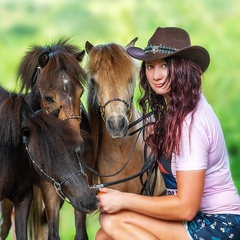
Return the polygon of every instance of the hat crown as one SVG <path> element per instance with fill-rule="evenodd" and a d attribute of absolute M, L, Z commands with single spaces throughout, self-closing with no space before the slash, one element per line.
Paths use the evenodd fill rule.
<path fill-rule="evenodd" d="M 190 38 L 188 34 L 185 30 L 179 28 L 171 27 L 164 28 L 158 27 L 148 42 L 148 46 L 158 46 L 162 45 L 167 46 L 173 48 L 180 49 L 191 46 L 191 43 Z"/>

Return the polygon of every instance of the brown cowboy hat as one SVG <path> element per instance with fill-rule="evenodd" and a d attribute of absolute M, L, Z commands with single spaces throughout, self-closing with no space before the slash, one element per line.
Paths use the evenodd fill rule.
<path fill-rule="evenodd" d="M 136 47 L 128 47 L 127 52 L 133 57 L 140 60 L 147 61 L 163 59 L 169 57 L 173 57 L 184 58 L 192 61 L 199 65 L 203 73 L 207 69 L 210 61 L 210 57 L 208 51 L 204 48 L 200 46 L 191 46 L 191 43 L 189 35 L 185 30 L 178 28 L 172 27 L 168 27 L 164 28 L 158 27 L 150 39 L 149 39 L 147 47 L 144 50 L 140 48 Z"/>

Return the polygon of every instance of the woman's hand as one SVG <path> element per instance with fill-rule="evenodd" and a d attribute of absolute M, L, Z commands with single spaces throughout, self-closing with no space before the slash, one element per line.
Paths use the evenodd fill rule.
<path fill-rule="evenodd" d="M 122 199 L 124 194 L 124 193 L 117 190 L 106 188 L 100 188 L 97 196 L 98 202 L 98 204 L 100 212 L 113 213 L 119 212 L 119 211 L 123 209 L 123 204 L 125 200 Z"/>

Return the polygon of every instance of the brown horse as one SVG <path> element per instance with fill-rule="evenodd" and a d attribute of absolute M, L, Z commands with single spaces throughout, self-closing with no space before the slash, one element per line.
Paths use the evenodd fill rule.
<path fill-rule="evenodd" d="M 86 42 L 85 48 L 88 54 L 87 67 L 86 67 L 89 80 L 88 85 L 89 94 L 88 95 L 88 104 L 89 116 L 94 142 L 94 149 L 97 166 L 96 168 L 100 174 L 100 179 L 101 183 L 105 183 L 123 179 L 139 172 L 144 164 L 144 145 L 141 132 L 128 137 L 127 133 L 129 126 L 141 116 L 134 106 L 133 101 L 134 92 L 136 84 L 136 79 L 137 69 L 136 62 L 126 53 L 126 48 L 135 44 L 136 38 L 129 43 L 125 48 L 117 44 L 113 43 L 95 46 L 88 42 Z M 122 191 L 140 193 L 142 185 L 138 177 L 129 181 L 111 186 Z M 164 192 L 165 188 L 162 181 L 161 182 L 154 194 L 160 194 Z M 142 126 L 142 123 L 139 123 L 130 130 L 133 131 Z M 108 177 L 101 176 L 106 174 Z"/>
<path fill-rule="evenodd" d="M 34 110 L 45 108 L 46 112 L 49 113 L 58 108 L 61 108 L 59 115 L 60 119 L 74 128 L 79 140 L 84 139 L 84 152 L 81 157 L 81 161 L 90 166 L 93 166 L 91 153 L 92 143 L 89 137 L 90 129 L 85 109 L 80 107 L 80 99 L 83 92 L 83 88 L 85 79 L 85 74 L 84 70 L 79 64 L 84 57 L 85 51 L 80 51 L 76 46 L 69 44 L 68 40 L 60 40 L 59 42 L 44 46 L 33 46 L 25 56 L 19 67 L 19 78 L 21 81 L 21 91 L 27 93 L 26 99 Z M 40 181 L 39 185 L 41 190 L 46 208 L 46 214 L 49 232 L 48 239 L 59 239 L 59 210 L 63 202 L 55 192 L 54 188 L 45 181 Z M 85 223 L 86 219 L 86 214 L 75 211 L 76 219 L 76 239 L 86 239 L 87 235 Z M 43 206 L 38 203 L 42 203 L 40 191 L 35 189 L 34 201 L 37 205 L 33 211 L 41 210 Z M 35 227 L 36 232 L 34 234 L 36 239 L 41 239 L 39 231 L 40 227 Z M 91 185 L 91 177 L 89 173 L 88 178 Z M 80 132 L 80 123 L 81 125 L 81 135 Z M 34 216 L 30 215 L 30 219 Z"/>
<path fill-rule="evenodd" d="M 59 113 L 55 111 L 54 114 L 48 115 L 41 111 L 34 112 L 26 102 L 23 95 L 18 95 L 14 93 L 10 93 L 2 88 L 0 88 L 0 123 L 1 121 L 0 136 L 1 140 L 0 145 L 0 201 L 7 198 L 13 203 L 15 210 L 15 214 L 16 233 L 17 239 L 27 239 L 27 222 L 33 191 L 33 184 L 36 179 L 43 179 L 53 186 L 54 189 L 62 196 L 67 198 L 75 209 L 88 213 L 94 211 L 97 207 L 97 199 L 95 195 L 87 184 L 83 170 L 79 158 L 83 151 L 82 144 L 79 140 L 79 136 L 71 126 L 64 123 L 54 115 Z M 64 141 L 58 140 L 64 138 Z"/>

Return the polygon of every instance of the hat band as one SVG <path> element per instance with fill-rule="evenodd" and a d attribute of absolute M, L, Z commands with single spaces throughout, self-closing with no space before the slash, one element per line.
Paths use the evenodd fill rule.
<path fill-rule="evenodd" d="M 147 46 L 144 50 L 145 53 L 152 53 L 154 54 L 159 53 L 163 53 L 170 54 L 176 52 L 178 49 L 179 51 L 179 49 L 171 47 L 165 46 L 161 44 L 161 45 L 158 46 L 154 45 Z"/>

